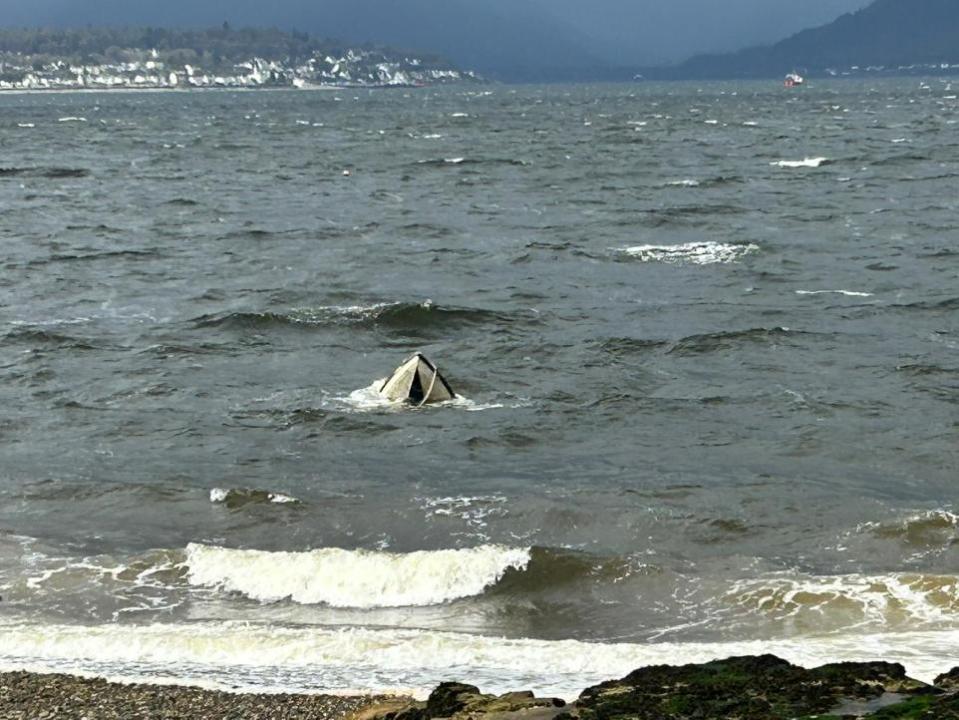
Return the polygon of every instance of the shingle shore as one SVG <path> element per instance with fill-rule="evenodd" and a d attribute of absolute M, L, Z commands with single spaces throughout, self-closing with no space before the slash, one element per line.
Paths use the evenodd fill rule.
<path fill-rule="evenodd" d="M 0 673 L 0 720 L 138 720 L 142 719 L 193 720 L 343 720 L 368 707 L 392 699 L 380 697 L 313 695 L 276 695 L 236 694 L 177 686 L 125 685 L 63 675 L 42 675 L 23 672 Z"/>

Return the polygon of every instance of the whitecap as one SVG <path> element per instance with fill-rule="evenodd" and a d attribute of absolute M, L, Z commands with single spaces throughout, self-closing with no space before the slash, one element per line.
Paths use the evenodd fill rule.
<path fill-rule="evenodd" d="M 813 291 L 809 290 L 799 290 L 795 291 L 797 295 L 808 295 L 837 294 L 852 297 L 873 297 L 873 293 L 859 291 L 841 290 L 817 290 Z"/>
<path fill-rule="evenodd" d="M 666 183 L 667 186 L 682 187 L 697 187 L 701 184 L 699 181 L 692 179 L 684 179 L 678 180 L 670 181 Z"/>
<path fill-rule="evenodd" d="M 287 494 L 268 491 L 254 490 L 242 488 L 212 488 L 209 495 L 210 502 L 216 504 L 229 504 L 233 503 L 244 504 L 261 501 L 277 504 L 298 504 L 299 500 Z"/>
<path fill-rule="evenodd" d="M 802 160 L 782 160 L 771 162 L 770 165 L 782 168 L 816 168 L 831 163 L 830 159 L 823 157 L 815 157 L 813 158 L 806 158 Z"/>
<path fill-rule="evenodd" d="M 459 550 L 452 549 L 398 554 L 374 551 L 325 548 L 302 552 L 273 552 L 233 549 L 191 543 L 187 548 L 188 581 L 193 585 L 240 593 L 254 600 L 272 602 L 288 599 L 300 604 L 324 604 L 332 607 L 360 609 L 441 605 L 461 598 L 477 596 L 500 580 L 509 569 L 525 570 L 531 559 L 531 549 L 489 545 Z"/>
<path fill-rule="evenodd" d="M 36 127 L 34 123 L 17 123 L 17 127 L 20 128 L 25 129 L 34 128 Z"/>
<path fill-rule="evenodd" d="M 452 158 L 444 158 L 444 162 L 450 164 L 460 164 L 465 161 L 465 157 L 454 157 Z"/>
<path fill-rule="evenodd" d="M 756 244 L 738 244 L 707 241 L 673 245 L 643 245 L 625 248 L 620 251 L 643 262 L 661 262 L 673 264 L 692 264 L 697 265 L 722 264 L 736 262 L 760 249 Z"/>
<path fill-rule="evenodd" d="M 68 116 L 64 117 L 60 117 L 57 121 L 63 123 L 72 122 L 79 122 L 86 123 L 87 121 L 86 117 L 72 116 Z"/>

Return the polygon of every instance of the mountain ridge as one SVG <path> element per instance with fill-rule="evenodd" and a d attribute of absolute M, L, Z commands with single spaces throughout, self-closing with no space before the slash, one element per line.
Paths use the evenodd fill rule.
<path fill-rule="evenodd" d="M 916 66 L 950 65 L 959 62 L 959 3 L 954 0 L 876 0 L 872 4 L 856 12 L 844 14 L 832 23 L 801 31 L 775 44 L 750 48 L 733 53 L 699 55 L 670 69 L 649 71 L 653 76 L 677 79 L 723 79 L 776 77 L 797 67 L 809 75 L 835 75 L 857 68 L 867 67 L 892 73 L 912 69 Z"/>

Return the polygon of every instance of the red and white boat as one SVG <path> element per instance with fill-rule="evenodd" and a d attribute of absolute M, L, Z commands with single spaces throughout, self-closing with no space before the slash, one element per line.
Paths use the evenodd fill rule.
<path fill-rule="evenodd" d="M 786 75 L 784 82 L 785 87 L 790 88 L 800 86 L 805 84 L 805 78 L 797 72 L 792 72 Z"/>

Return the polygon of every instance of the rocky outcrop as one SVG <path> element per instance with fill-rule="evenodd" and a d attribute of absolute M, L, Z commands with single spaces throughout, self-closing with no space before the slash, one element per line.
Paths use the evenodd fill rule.
<path fill-rule="evenodd" d="M 902 665 L 884 662 L 831 664 L 812 669 L 801 668 L 772 655 L 734 658 L 699 665 L 650 667 L 637 670 L 620 680 L 605 682 L 584 691 L 576 702 L 567 706 L 560 700 L 537 698 L 529 691 L 496 696 L 484 694 L 475 686 L 445 682 L 434 691 L 426 702 L 373 708 L 362 720 L 434 720 L 441 717 L 459 720 L 813 720 L 851 720 L 859 717 L 880 720 L 959 720 L 959 668 L 937 678 L 935 687 L 908 677 Z"/>
<path fill-rule="evenodd" d="M 621 680 L 604 683 L 582 692 L 572 716 L 581 720 L 655 720 L 665 718 L 703 718 L 754 720 L 772 720 L 835 713 L 847 706 L 868 711 L 909 696 L 937 693 L 936 689 L 907 677 L 902 665 L 886 663 L 843 663 L 807 670 L 770 655 L 736 658 L 704 664 L 679 667 L 661 666 L 637 670 Z"/>

